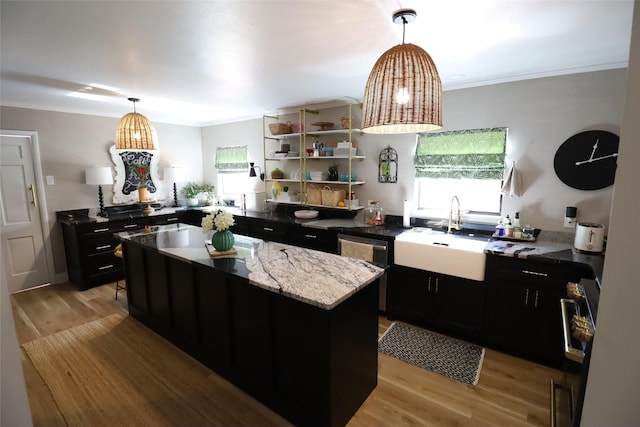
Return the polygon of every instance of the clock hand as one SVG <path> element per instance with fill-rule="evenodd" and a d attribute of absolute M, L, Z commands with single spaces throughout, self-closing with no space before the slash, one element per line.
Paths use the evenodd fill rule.
<path fill-rule="evenodd" d="M 614 153 L 612 154 L 595 158 L 590 158 L 589 160 L 576 162 L 575 165 L 581 165 L 587 163 L 591 163 L 595 161 L 602 160 L 607 158 L 616 157 L 618 156 L 618 153 Z"/>
<path fill-rule="evenodd" d="M 591 162 L 593 159 L 594 154 L 598 147 L 599 138 L 598 138 L 595 143 L 592 150 L 590 157 L 585 161 L 576 162 L 576 165 L 579 165 L 584 163 Z"/>

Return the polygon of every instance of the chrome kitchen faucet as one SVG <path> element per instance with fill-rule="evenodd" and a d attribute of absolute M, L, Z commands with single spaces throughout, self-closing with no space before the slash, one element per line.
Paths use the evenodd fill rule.
<path fill-rule="evenodd" d="M 462 228 L 460 222 L 460 204 L 459 200 L 456 195 L 454 195 L 451 200 L 449 217 L 448 222 L 448 231 L 447 231 L 450 235 L 452 232 L 452 228 L 455 228 L 455 230 L 461 230 Z M 455 223 L 452 227 L 453 205 L 454 199 L 457 203 L 457 218 Z"/>

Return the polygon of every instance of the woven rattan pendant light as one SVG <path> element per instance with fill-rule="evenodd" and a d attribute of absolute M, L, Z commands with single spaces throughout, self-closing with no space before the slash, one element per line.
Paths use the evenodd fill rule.
<path fill-rule="evenodd" d="M 136 98 L 128 98 L 129 101 L 133 102 L 134 112 L 126 114 L 120 121 L 116 129 L 115 143 L 116 149 L 137 150 L 153 150 L 157 149 L 157 139 L 155 130 L 146 117 L 135 110 L 135 103 L 141 101 Z"/>
<path fill-rule="evenodd" d="M 426 132 L 442 128 L 442 85 L 435 64 L 427 52 L 415 44 L 404 44 L 404 31 L 406 24 L 413 21 L 418 14 L 412 9 L 400 9 L 393 14 L 393 22 L 403 25 L 403 43 L 393 47 L 384 53 L 375 64 L 366 84 L 363 102 L 362 131 L 369 133 L 384 133 L 388 134 Z"/>

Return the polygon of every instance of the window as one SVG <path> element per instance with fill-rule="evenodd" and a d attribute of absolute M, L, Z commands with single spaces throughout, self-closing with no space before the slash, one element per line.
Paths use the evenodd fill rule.
<path fill-rule="evenodd" d="M 501 206 L 501 189 L 504 170 L 504 164 L 507 128 L 488 128 L 457 131 L 418 134 L 418 139 L 414 163 L 416 171 L 416 180 L 415 184 L 419 214 L 425 216 L 443 218 L 448 216 L 453 195 L 456 195 L 460 201 L 461 210 L 478 215 L 499 215 Z"/>
<path fill-rule="evenodd" d="M 240 194 L 246 191 L 249 167 L 247 159 L 248 153 L 248 146 L 234 146 L 232 147 L 220 147 L 216 149 L 216 155 L 215 164 L 218 174 L 218 187 L 223 195 L 229 195 Z"/>

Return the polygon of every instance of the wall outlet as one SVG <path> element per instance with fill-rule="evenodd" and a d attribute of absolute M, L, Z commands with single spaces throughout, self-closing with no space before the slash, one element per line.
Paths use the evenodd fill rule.
<path fill-rule="evenodd" d="M 46 184 L 50 186 L 55 185 L 55 181 L 54 176 L 46 176 Z"/>
<path fill-rule="evenodd" d="M 576 218 L 566 217 L 564 219 L 564 228 L 575 228 Z"/>

